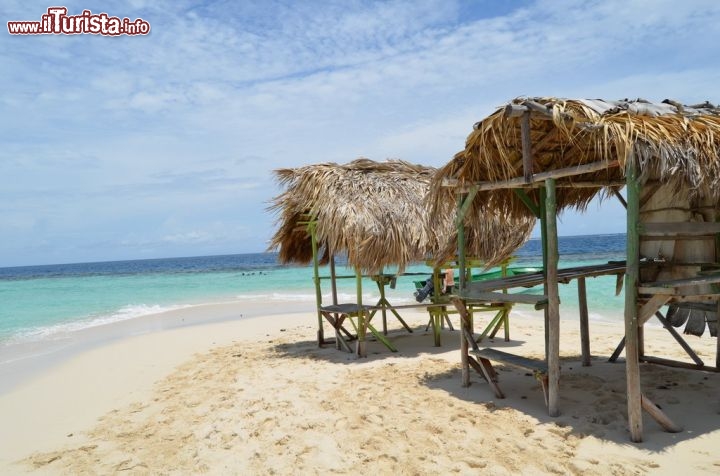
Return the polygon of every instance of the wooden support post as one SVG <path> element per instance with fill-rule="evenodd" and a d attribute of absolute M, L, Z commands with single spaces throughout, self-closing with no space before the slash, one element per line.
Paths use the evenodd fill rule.
<path fill-rule="evenodd" d="M 580 277 L 577 282 L 578 290 L 578 295 L 580 318 L 580 326 L 581 344 L 582 366 L 591 366 L 590 344 L 589 333 L 589 319 L 587 303 L 586 288 L 586 281 L 585 277 Z"/>
<path fill-rule="evenodd" d="M 523 166 L 524 177 L 525 183 L 531 183 L 533 176 L 533 163 L 532 150 L 531 129 L 530 118 L 531 112 L 528 110 L 523 113 L 521 120 L 521 138 L 522 144 Z"/>
<path fill-rule="evenodd" d="M 459 288 L 461 296 L 465 292 L 467 283 L 466 268 L 465 243 L 465 230 L 463 209 L 466 209 L 470 205 L 465 205 L 465 201 L 471 201 L 475 195 L 469 196 L 466 194 L 458 194 L 458 211 L 456 220 L 458 247 L 457 251 L 458 255 L 459 277 Z"/>
<path fill-rule="evenodd" d="M 469 361 L 469 343 L 465 333 L 468 331 L 468 322 L 467 309 L 463 300 L 459 298 L 453 298 L 452 302 L 455 306 L 460 316 L 460 323 L 461 327 L 460 338 L 461 366 L 461 374 L 462 386 L 466 387 L 470 386 Z"/>
<path fill-rule="evenodd" d="M 335 257 L 331 252 L 329 261 L 331 281 L 331 285 L 332 299 L 333 305 L 338 305 L 337 281 Z"/>
<path fill-rule="evenodd" d="M 625 288 L 625 343 L 628 420 L 630 434 L 632 442 L 641 442 L 643 438 L 642 411 L 642 398 L 640 377 L 638 339 L 638 308 L 637 291 L 639 280 L 639 264 L 640 252 L 639 228 L 640 224 L 639 217 L 640 188 L 637 175 L 637 165 L 632 157 L 628 159 L 626 172 L 627 190 L 627 253 Z"/>
<path fill-rule="evenodd" d="M 463 202 L 473 199 L 465 194 L 459 194 L 457 198 L 458 206 L 456 221 L 458 246 L 457 247 L 459 271 L 459 288 L 461 296 L 465 292 L 467 279 L 465 272 L 465 233 L 463 209 L 468 209 Z M 472 328 L 468 329 L 469 325 L 465 303 L 460 299 L 454 298 L 453 303 L 457 309 L 460 316 L 460 322 L 461 326 L 460 335 L 461 368 L 462 376 L 462 386 L 467 388 L 470 384 L 468 354 L 468 344 L 465 334 L 468 331 L 472 332 Z"/>
<path fill-rule="evenodd" d="M 385 295 L 385 281 L 382 275 L 384 270 L 380 269 L 380 275 L 375 283 L 377 283 L 380 295 L 380 301 L 382 304 L 381 315 L 382 313 L 382 318 L 383 334 L 387 336 L 387 314 L 386 305 L 387 301 Z"/>
<path fill-rule="evenodd" d="M 559 350 L 559 304 L 558 281 L 558 245 L 556 216 L 557 210 L 555 179 L 550 178 L 545 181 L 546 195 L 547 247 L 547 271 L 546 278 L 548 302 L 548 347 L 547 352 L 548 358 L 547 362 L 548 370 L 548 411 L 550 416 L 559 416 L 559 375 L 560 371 Z"/>
<path fill-rule="evenodd" d="M 356 347 L 356 352 L 359 357 L 367 357 L 367 349 L 366 334 L 368 321 L 368 317 L 363 309 L 362 300 L 362 274 L 360 269 L 356 265 L 355 269 L 356 277 L 356 297 L 359 310 L 358 313 L 358 327 L 357 331 L 358 337 Z"/>
<path fill-rule="evenodd" d="M 720 299 L 717 303 L 716 318 L 716 326 L 717 331 L 716 338 L 716 361 L 715 365 L 716 369 L 720 369 Z M 720 261 L 720 232 L 715 237 L 715 262 Z M 720 210 L 716 205 L 715 214 L 715 221 L 720 221 Z"/>
<path fill-rule="evenodd" d="M 547 281 L 547 223 L 546 200 L 546 191 L 545 186 L 539 189 L 540 197 L 540 222 L 541 242 L 543 266 L 543 273 L 546 279 L 543 283 L 543 294 L 548 296 Z M 544 307 L 544 337 L 545 341 L 546 359 L 547 361 L 548 337 L 548 308 Z"/>
<path fill-rule="evenodd" d="M 318 248 L 316 230 L 316 222 L 313 220 L 308 223 L 308 229 L 311 239 L 311 245 L 313 256 L 313 277 L 316 294 L 316 301 L 318 325 L 317 338 L 318 346 L 322 347 L 324 343 L 324 334 L 323 317 L 320 310 L 322 306 L 322 296 L 319 272 Z"/>
<path fill-rule="evenodd" d="M 716 361 L 715 365 L 716 369 L 720 369 L 720 299 L 718 302 L 716 314 L 717 318 L 716 324 L 717 328 L 716 339 Z"/>

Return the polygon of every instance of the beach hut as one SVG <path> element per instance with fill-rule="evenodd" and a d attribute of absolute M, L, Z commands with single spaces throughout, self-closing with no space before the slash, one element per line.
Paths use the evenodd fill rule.
<path fill-rule="evenodd" d="M 640 379 L 640 361 L 684 365 L 644 354 L 643 327 L 648 320 L 656 317 L 664 324 L 689 322 L 688 329 L 700 334 L 707 324 L 716 336 L 720 288 L 720 110 L 709 103 L 686 106 L 669 99 L 657 104 L 640 99 L 615 101 L 547 98 L 517 98 L 474 125 L 463 150 L 438 171 L 432 182 L 433 215 L 444 213 L 443 203 L 455 195 L 460 200 L 458 253 L 465 254 L 461 220 L 465 213 L 496 213 L 514 217 L 535 217 L 540 220 L 545 274 L 536 280 L 545 284 L 543 296 L 510 294 L 515 301 L 533 303 L 546 309 L 546 360 L 535 369 L 543 379 L 549 415 L 558 415 L 559 366 L 559 312 L 558 283 L 578 279 L 583 356 L 589 365 L 584 278 L 604 274 L 615 274 L 625 282 L 625 340 L 628 416 L 631 440 L 642 441 L 642 412 L 643 408 L 670 432 L 678 428 L 642 394 Z M 561 211 L 572 208 L 584 211 L 588 203 L 599 194 L 602 198 L 617 197 L 627 209 L 627 261 L 571 270 L 559 270 L 556 218 Z M 468 384 L 468 364 L 482 372 L 498 394 L 489 360 L 514 359 L 510 355 L 474 348 L 471 339 L 462 339 L 463 383 Z M 461 314 L 469 303 L 503 299 L 496 290 L 516 286 L 520 281 L 485 284 L 461 282 L 456 303 Z M 704 365 L 670 324 L 666 326 L 694 360 L 690 367 L 716 371 L 719 366 Z M 535 364 L 519 357 L 514 363 L 530 367 Z M 619 192 L 625 186 L 625 198 Z M 665 315 L 660 311 L 670 305 Z"/>
<path fill-rule="evenodd" d="M 324 344 L 323 317 L 334 327 L 336 335 L 336 345 L 346 345 L 346 338 L 351 338 L 342 326 L 343 319 L 349 318 L 358 335 L 356 352 L 364 356 L 364 339 L 366 327 L 392 350 L 392 344 L 385 339 L 385 311 L 391 311 L 408 331 L 412 331 L 395 310 L 402 306 L 390 306 L 384 295 L 384 286 L 394 284 L 398 274 L 402 274 L 408 265 L 430 259 L 440 262 L 455 257 L 456 228 L 454 224 L 454 213 L 446 213 L 430 223 L 426 199 L 430 181 L 436 172 L 434 168 L 396 160 L 381 162 L 361 158 L 345 164 L 326 163 L 276 170 L 275 175 L 284 191 L 273 199 L 269 210 L 278 214 L 278 227 L 270 242 L 269 250 L 278 250 L 280 263 L 313 264 L 318 316 L 318 344 Z M 499 255 L 507 256 L 525 241 L 532 230 L 532 222 L 524 217 L 509 224 L 504 217 L 493 215 L 487 218 L 476 217 L 468 223 L 468 248 L 474 256 L 493 264 Z M 339 303 L 336 288 L 335 258 L 338 254 L 346 257 L 348 266 L 355 270 L 357 294 L 355 303 Z M 380 302 L 371 306 L 362 302 L 362 275 L 371 277 L 377 283 L 381 296 Z M 333 303 L 322 303 L 320 264 L 330 264 Z M 377 332 L 366 317 L 365 311 L 371 316 L 380 309 L 383 316 L 383 333 Z M 437 207 L 446 211 L 455 204 L 455 196 Z M 393 274 L 384 274 L 388 266 L 398 270 Z M 487 246 L 490 237 L 494 240 L 493 246 Z M 435 329 L 439 329 L 440 322 L 435 322 Z"/>

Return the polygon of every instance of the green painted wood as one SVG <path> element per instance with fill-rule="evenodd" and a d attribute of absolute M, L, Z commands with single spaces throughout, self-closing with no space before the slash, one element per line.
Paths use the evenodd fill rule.
<path fill-rule="evenodd" d="M 459 278 L 459 288 L 461 291 L 465 289 L 467 282 L 466 267 L 465 244 L 465 229 L 463 220 L 456 220 L 458 247 L 457 254 L 458 252 Z M 466 195 L 461 193 L 458 197 L 458 217 L 460 216 L 462 205 L 466 199 Z"/>
<path fill-rule="evenodd" d="M 361 310 L 358 314 L 357 318 L 358 320 L 357 333 L 358 337 L 357 344 L 357 354 L 361 357 L 367 357 L 366 338 L 366 333 L 368 322 L 368 317 L 365 312 Z M 356 300 L 358 305 L 362 310 L 362 275 L 359 268 L 355 266 L 356 282 Z"/>
<path fill-rule="evenodd" d="M 318 249 L 316 229 L 317 222 L 313 221 L 306 224 L 311 238 L 311 245 L 313 256 L 313 279 L 316 295 L 316 302 L 318 325 L 317 338 L 318 346 L 322 346 L 324 343 L 324 335 L 323 318 L 320 310 L 322 306 L 322 294 L 320 282 L 319 269 Z"/>
<path fill-rule="evenodd" d="M 539 219 L 541 213 L 539 205 L 534 202 L 524 189 L 516 188 L 518 189 L 513 189 L 514 193 L 518 196 L 532 213 Z"/>
<path fill-rule="evenodd" d="M 468 191 L 459 202 L 459 207 L 458 212 L 456 218 L 456 225 L 460 226 L 459 225 L 464 222 L 465 215 L 466 215 L 478 191 L 478 187 L 471 187 Z"/>

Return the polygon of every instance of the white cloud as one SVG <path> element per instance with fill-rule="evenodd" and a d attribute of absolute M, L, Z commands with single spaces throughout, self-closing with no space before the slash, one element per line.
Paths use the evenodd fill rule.
<path fill-rule="evenodd" d="M 381 160 L 389 156 L 440 167 L 460 149 L 473 124 L 509 98 L 526 95 L 673 98 L 688 102 L 720 100 L 716 89 L 720 68 L 712 62 L 720 36 L 720 2 L 708 1 L 530 1 L 508 4 L 441 1 L 211 2 L 134 1 L 109 5 L 76 0 L 67 4 L 71 12 L 87 9 L 149 20 L 153 31 L 148 37 L 0 37 L 0 102 L 5 112 L 0 118 L 0 222 L 15 223 L 0 250 L 0 265 L 42 260 L 50 242 L 71 241 L 65 261 L 86 259 L 82 250 L 102 241 L 109 260 L 115 256 L 113 236 L 130 237 L 121 252 L 128 258 L 134 242 L 145 255 L 164 237 L 208 237 L 192 253 L 214 252 L 232 242 L 209 230 L 213 223 L 227 222 L 245 248 L 227 251 L 261 251 L 271 231 L 272 219 L 263 210 L 276 190 L 271 169 L 332 160 L 344 163 L 361 155 Z M 26 2 L 10 2 L 3 6 L 12 19 L 36 19 L 45 9 Z M 175 221 L 172 229 L 155 230 L 171 216 Z M 41 242 L 31 253 L 21 243 Z"/>

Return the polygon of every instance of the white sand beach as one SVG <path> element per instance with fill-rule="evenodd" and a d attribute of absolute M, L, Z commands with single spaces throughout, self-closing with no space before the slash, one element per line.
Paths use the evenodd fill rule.
<path fill-rule="evenodd" d="M 459 339 L 457 331 L 444 330 L 442 347 L 433 347 L 431 333 L 425 332 L 426 314 L 418 311 L 402 313 L 415 331 L 411 335 L 393 324 L 390 336 L 400 351 L 394 354 L 377 342 L 369 343 L 369 358 L 359 359 L 330 345 L 319 349 L 315 341 L 316 321 L 313 311 L 269 315 L 129 335 L 79 352 L 0 393 L 0 474 L 103 474 L 127 471 L 131 474 L 349 474 L 353 473 L 388 474 L 716 474 L 720 471 L 720 379 L 718 374 L 649 365 L 642 365 L 643 392 L 684 430 L 680 433 L 666 433 L 646 414 L 644 418 L 644 443 L 632 444 L 627 433 L 624 364 L 606 361 L 623 335 L 622 323 L 591 322 L 592 367 L 581 367 L 579 325 L 574 315 L 564 315 L 561 328 L 562 377 L 560 383 L 560 417 L 548 417 L 537 381 L 520 369 L 498 365 L 500 384 L 508 398 L 497 400 L 486 382 L 473 371 L 471 387 L 460 386 Z M 511 342 L 498 339 L 481 343 L 526 356 L 543 356 L 542 316 L 535 311 L 517 310 L 511 316 Z M 646 329 L 646 347 L 648 355 L 683 358 L 683 352 L 665 330 L 657 326 Z M 686 337 L 707 364 L 714 364 L 715 339 Z M 201 306 L 168 313 L 160 319 L 175 319 L 181 314 L 197 317 L 219 311 Z M 240 316 L 247 303 L 225 304 L 221 313 Z"/>

